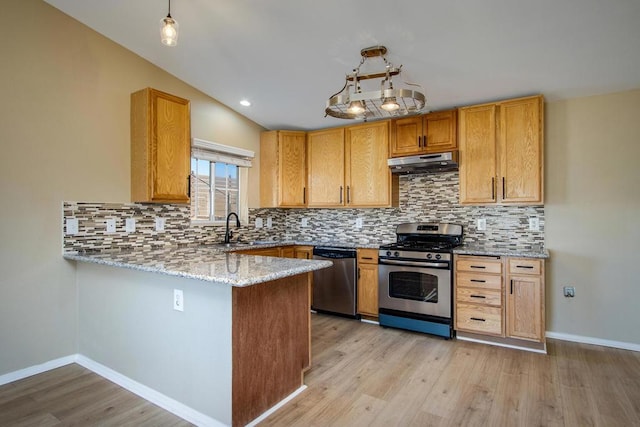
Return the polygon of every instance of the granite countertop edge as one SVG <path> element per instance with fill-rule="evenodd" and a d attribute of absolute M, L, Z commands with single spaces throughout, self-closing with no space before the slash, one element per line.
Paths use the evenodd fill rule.
<path fill-rule="evenodd" d="M 492 246 L 473 244 L 468 244 L 457 247 L 453 249 L 453 254 L 468 255 L 499 256 L 546 259 L 550 257 L 548 249 L 543 248 L 515 248 Z"/>

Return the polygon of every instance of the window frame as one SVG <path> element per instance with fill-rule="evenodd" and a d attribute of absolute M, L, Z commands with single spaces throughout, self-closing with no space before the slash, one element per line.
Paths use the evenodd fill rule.
<path fill-rule="evenodd" d="M 230 190 L 237 192 L 237 214 L 243 211 L 242 200 L 242 190 L 240 166 L 230 163 L 212 161 L 212 160 L 198 158 L 197 156 L 191 155 L 191 166 L 196 159 L 196 164 L 201 161 L 208 162 L 209 176 L 209 183 L 202 183 L 209 186 L 208 192 L 209 196 L 208 205 L 209 215 L 209 219 L 202 219 L 194 218 L 193 214 L 194 205 L 193 200 L 190 200 L 190 220 L 193 225 L 225 225 L 227 216 L 233 210 L 230 210 Z M 221 164 L 227 167 L 231 166 L 235 167 L 238 184 L 236 189 L 230 189 L 229 183 L 228 172 L 226 175 L 224 192 L 226 201 L 225 206 L 224 219 L 217 220 L 211 218 L 215 218 L 215 193 L 219 188 L 216 184 L 215 170 L 216 166 Z M 197 191 L 197 183 L 199 179 L 197 176 L 197 167 L 195 173 L 191 167 L 191 172 L 192 186 L 196 189 L 191 192 Z M 195 205 L 197 215 L 197 202 Z"/>

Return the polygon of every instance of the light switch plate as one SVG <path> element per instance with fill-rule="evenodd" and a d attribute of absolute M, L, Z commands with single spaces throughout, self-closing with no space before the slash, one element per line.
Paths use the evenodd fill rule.
<path fill-rule="evenodd" d="M 355 222 L 355 226 L 358 230 L 359 229 L 363 228 L 363 218 L 357 218 Z"/>
<path fill-rule="evenodd" d="M 530 217 L 529 220 L 529 230 L 532 231 L 539 231 L 540 229 L 539 218 L 535 217 Z"/>
<path fill-rule="evenodd" d="M 263 226 L 263 222 L 262 218 L 256 218 L 255 223 L 255 228 L 262 228 Z"/>
<path fill-rule="evenodd" d="M 272 221 L 272 217 L 267 217 L 267 223 L 266 221 L 267 227 L 268 228 L 272 228 L 273 223 Z"/>
<path fill-rule="evenodd" d="M 301 227 L 308 227 L 308 218 L 304 217 L 301 220 Z"/>
<path fill-rule="evenodd" d="M 166 220 L 165 218 L 157 217 L 155 219 L 155 227 L 156 231 L 163 231 L 165 230 Z"/>
<path fill-rule="evenodd" d="M 486 218 L 479 218 L 477 221 L 477 227 L 478 231 L 486 231 Z"/>
<path fill-rule="evenodd" d="M 115 233 L 116 229 L 116 219 L 111 218 L 106 220 L 106 233 Z"/>
<path fill-rule="evenodd" d="M 66 234 L 69 235 L 74 235 L 78 234 L 78 227 L 79 227 L 77 218 L 67 218 L 66 221 Z"/>
<path fill-rule="evenodd" d="M 129 233 L 135 232 L 136 228 L 136 223 L 135 218 L 126 218 L 125 221 L 125 230 L 128 234 Z"/>

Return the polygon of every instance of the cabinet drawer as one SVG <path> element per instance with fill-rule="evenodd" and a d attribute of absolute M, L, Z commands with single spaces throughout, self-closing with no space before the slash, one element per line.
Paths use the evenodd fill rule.
<path fill-rule="evenodd" d="M 457 304 L 456 319 L 456 329 L 489 334 L 502 335 L 502 309 L 499 307 L 477 306 L 462 304 Z"/>
<path fill-rule="evenodd" d="M 508 261 L 508 265 L 509 273 L 514 274 L 523 274 L 540 275 L 541 269 L 542 261 L 537 259 L 515 258 L 510 258 Z"/>
<path fill-rule="evenodd" d="M 469 287 L 491 289 L 500 291 L 502 288 L 502 276 L 495 275 L 460 272 L 456 274 L 456 286 L 461 287 Z"/>
<path fill-rule="evenodd" d="M 378 249 L 357 249 L 357 262 L 365 264 L 378 264 Z"/>
<path fill-rule="evenodd" d="M 457 287 L 456 294 L 456 301 L 459 303 L 474 303 L 488 305 L 498 307 L 502 307 L 502 294 L 500 291 L 459 287 Z"/>
<path fill-rule="evenodd" d="M 482 259 L 477 260 L 468 258 L 464 258 L 462 259 L 458 259 L 456 263 L 456 271 L 469 271 L 486 273 L 497 274 L 502 274 L 502 261 L 498 259 L 494 260 Z"/>

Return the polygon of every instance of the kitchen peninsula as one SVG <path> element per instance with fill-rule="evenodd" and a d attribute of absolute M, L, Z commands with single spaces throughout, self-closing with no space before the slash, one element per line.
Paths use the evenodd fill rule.
<path fill-rule="evenodd" d="M 303 372 L 310 366 L 310 306 L 309 287 L 312 271 L 330 266 L 331 262 L 236 254 L 211 246 L 94 253 L 64 253 L 66 259 L 76 261 L 79 299 L 79 354 L 196 411 L 206 419 L 194 420 L 206 425 L 245 425 L 303 386 Z M 181 311 L 173 309 L 174 290 L 182 290 Z"/>

